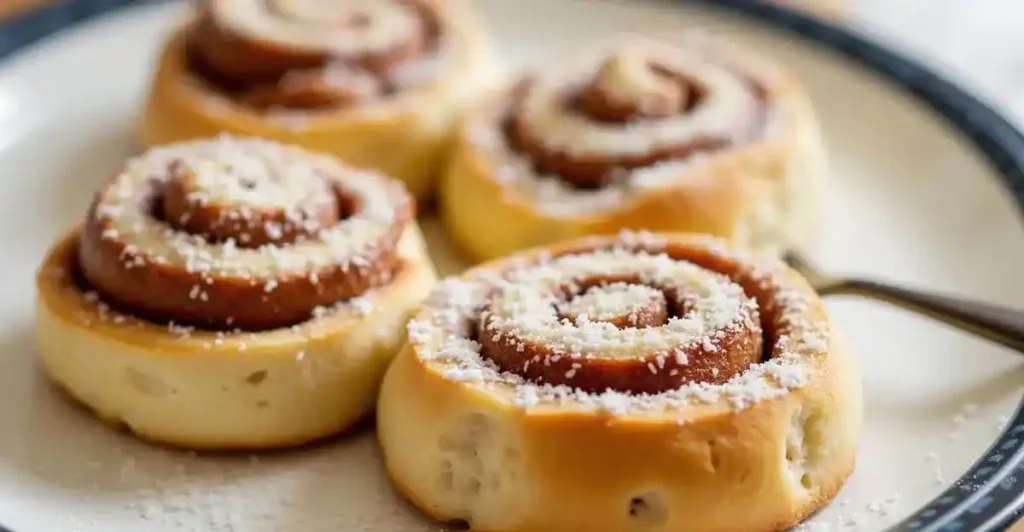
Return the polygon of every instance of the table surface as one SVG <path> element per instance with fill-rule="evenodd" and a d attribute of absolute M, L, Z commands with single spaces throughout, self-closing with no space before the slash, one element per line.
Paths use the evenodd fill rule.
<path fill-rule="evenodd" d="M 819 9 L 828 17 L 841 17 L 845 23 L 870 36 L 913 56 L 955 79 L 962 85 L 970 88 L 996 107 L 1006 112 L 1020 127 L 1024 128 L 1024 32 L 1020 30 L 1024 17 L 1024 2 L 1017 0 L 986 0 L 982 9 L 977 0 L 847 0 L 844 14 L 837 14 L 841 0 L 782 0 L 809 9 Z M 0 0 L 0 20 L 14 16 L 26 9 L 60 0 Z M 1024 519 L 1016 523 L 1010 532 L 1024 532 Z"/>

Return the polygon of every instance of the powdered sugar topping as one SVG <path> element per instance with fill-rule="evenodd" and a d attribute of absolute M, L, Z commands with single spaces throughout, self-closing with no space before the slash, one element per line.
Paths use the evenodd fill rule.
<path fill-rule="evenodd" d="M 557 305 L 557 309 L 561 315 L 568 316 L 570 321 L 578 326 L 587 321 L 607 321 L 620 317 L 635 321 L 637 314 L 649 307 L 666 305 L 663 293 L 646 285 L 619 283 L 613 283 L 602 286 L 595 286 L 568 301 Z"/>
<path fill-rule="evenodd" d="M 243 208 L 257 209 L 274 208 L 288 209 L 309 199 L 313 193 L 326 197 L 332 192 L 320 177 L 320 173 L 314 161 L 296 159 L 287 162 L 270 158 L 253 157 L 242 150 L 237 150 L 238 146 L 222 147 L 220 156 L 208 158 L 186 157 L 174 163 L 178 179 L 187 181 L 190 201 L 201 204 L 228 204 Z"/>
<path fill-rule="evenodd" d="M 103 237 L 123 242 L 128 255 L 135 261 L 178 265 L 191 272 L 205 272 L 211 275 L 269 277 L 291 273 L 305 273 L 333 265 L 349 263 L 358 266 L 393 228 L 397 212 L 405 205 L 397 203 L 393 185 L 377 175 L 342 167 L 332 159 L 312 154 L 303 150 L 257 139 L 242 139 L 222 136 L 216 139 L 195 141 L 156 148 L 129 162 L 126 168 L 101 195 L 95 210 L 96 221 L 104 227 Z M 314 238 L 283 246 L 269 244 L 254 248 L 244 248 L 234 241 L 209 242 L 201 236 L 180 231 L 152 216 L 148 208 L 159 187 L 174 177 L 168 169 L 174 167 L 192 169 L 204 192 L 223 200 L 239 200 L 248 205 L 276 205 L 304 191 L 302 185 L 315 177 L 353 197 L 360 206 L 359 211 L 340 222 L 320 230 Z M 238 186 L 239 179 L 218 184 L 215 173 L 231 167 L 233 174 L 254 169 L 256 187 Z"/>
<path fill-rule="evenodd" d="M 695 342 L 750 316 L 751 308 L 744 308 L 742 288 L 721 276 L 690 263 L 675 260 L 665 254 L 652 254 L 621 249 L 598 250 L 587 254 L 562 256 L 545 263 L 513 271 L 491 297 L 483 326 L 493 334 L 520 338 L 529 342 L 550 346 L 554 352 L 572 355 L 599 355 L 605 357 L 630 357 L 639 352 L 671 352 L 674 348 Z M 556 310 L 558 303 L 555 294 L 560 286 L 570 285 L 577 280 L 595 277 L 620 277 L 637 275 L 641 284 L 632 290 L 650 295 L 648 284 L 666 287 L 694 296 L 693 310 L 685 316 L 670 318 L 664 326 L 621 329 L 610 323 L 588 319 L 571 323 L 561 320 Z"/>
<path fill-rule="evenodd" d="M 708 332 L 727 325 L 743 313 L 734 284 L 721 282 L 721 275 L 659 252 L 654 238 L 645 233 L 626 233 L 616 239 L 589 238 L 595 249 L 589 252 L 530 260 L 506 271 L 473 270 L 458 278 L 449 278 L 437 286 L 417 316 L 408 324 L 409 338 L 422 362 L 451 380 L 486 389 L 522 408 L 554 406 L 603 411 L 614 415 L 642 412 L 666 412 L 696 403 L 719 403 L 738 410 L 806 385 L 813 376 L 815 357 L 826 356 L 829 335 L 827 321 L 817 313 L 808 293 L 787 276 L 778 260 L 756 261 L 730 250 L 717 240 L 708 239 L 705 250 L 722 260 L 739 261 L 754 281 L 771 290 L 777 342 L 769 348 L 771 359 L 753 365 L 722 384 L 692 382 L 659 394 L 642 394 L 607 390 L 602 393 L 590 393 L 565 385 L 556 386 L 528 381 L 517 374 L 503 371 L 481 353 L 481 344 L 471 337 L 485 308 L 500 309 L 499 327 L 526 329 L 535 339 L 564 347 L 566 353 L 584 353 L 594 356 L 630 356 L 629 343 L 660 345 L 667 339 L 679 342 L 706 341 Z M 628 330 L 617 329 L 618 337 L 595 321 L 583 327 L 573 327 L 566 321 L 552 320 L 551 302 L 543 299 L 543 287 L 559 285 L 575 273 L 626 272 L 700 291 L 703 307 L 687 320 L 664 327 Z M 614 298 L 639 297 L 643 290 L 613 288 Z"/>
<path fill-rule="evenodd" d="M 551 150 L 579 156 L 642 155 L 686 143 L 698 138 L 728 136 L 733 141 L 742 141 L 745 129 L 742 125 L 756 115 L 759 104 L 752 94 L 748 82 L 700 51 L 694 52 L 677 44 L 648 38 L 637 37 L 579 63 L 577 67 L 560 70 L 557 75 L 539 77 L 531 87 L 521 104 L 518 117 L 533 137 Z M 642 99 L 647 88 L 641 79 L 650 64 L 698 80 L 705 94 L 700 103 L 688 112 L 658 119 L 633 121 L 623 124 L 598 122 L 566 106 L 562 95 L 566 88 L 588 81 L 596 71 L 604 75 L 598 79 L 624 99 Z M 600 65 L 619 64 L 624 62 L 645 67 L 638 69 L 605 69 Z"/>
<path fill-rule="evenodd" d="M 417 11 L 405 3 L 396 1 L 354 0 L 333 3 L 314 0 L 274 0 L 272 10 L 264 6 L 264 2 L 249 0 L 217 0 L 210 3 L 217 20 L 234 31 L 260 39 L 265 39 L 288 49 L 313 50 L 325 50 L 341 56 L 384 52 L 399 47 L 419 31 L 420 22 Z M 323 21 L 352 21 L 348 23 L 325 24 Z"/>
<path fill-rule="evenodd" d="M 501 124 L 509 107 L 475 116 L 466 129 L 469 140 L 496 167 L 491 176 L 508 190 L 550 215 L 568 217 L 614 210 L 643 192 L 676 184 L 701 167 L 713 163 L 735 146 L 748 144 L 783 131 L 776 122 L 788 120 L 787 114 L 773 111 L 777 108 L 788 109 L 785 94 L 770 89 L 777 74 L 772 66 L 749 56 L 722 40 L 695 33 L 669 39 L 631 35 L 622 36 L 533 77 L 511 114 L 518 130 L 547 152 L 588 161 L 651 158 L 647 164 L 616 167 L 599 187 L 575 187 L 556 172 L 537 172 L 533 158 L 514 149 Z M 685 80 L 699 88 L 700 97 L 683 112 L 620 122 L 596 120 L 567 103 L 566 92 L 597 82 L 609 99 L 629 102 L 642 112 L 657 102 L 655 85 L 668 79 Z M 676 156 L 652 156 L 661 153 L 670 154 L 693 142 L 708 146 Z M 666 74 L 651 74 L 654 67 Z"/>

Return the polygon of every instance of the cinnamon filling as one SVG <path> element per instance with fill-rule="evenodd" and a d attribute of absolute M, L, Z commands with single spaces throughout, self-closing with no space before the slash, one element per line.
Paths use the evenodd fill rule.
<path fill-rule="evenodd" d="M 589 86 L 583 88 L 578 96 L 577 109 L 595 120 L 612 123 L 626 123 L 634 120 L 664 118 L 680 114 L 692 109 L 703 99 L 706 89 L 696 81 L 657 64 L 643 64 L 633 70 L 626 57 L 614 56 L 607 60 Z M 637 94 L 623 94 L 615 90 L 615 77 L 632 75 L 641 78 L 636 84 Z"/>
<path fill-rule="evenodd" d="M 342 215 L 356 212 L 355 199 L 319 180 L 311 182 L 308 190 L 302 190 L 293 205 L 241 205 L 232 201 L 242 193 L 256 197 L 272 195 L 280 190 L 283 177 L 272 173 L 268 182 L 252 179 L 229 167 L 223 168 L 225 174 L 212 176 L 219 193 L 212 194 L 198 183 L 199 178 L 194 170 L 182 170 L 180 164 L 174 164 L 168 169 L 174 176 L 156 195 L 159 199 L 158 212 L 169 225 L 181 231 L 200 236 L 211 242 L 232 242 L 241 247 L 256 248 L 269 244 L 287 244 L 313 237 L 321 230 L 338 222 Z"/>
<path fill-rule="evenodd" d="M 773 346 L 786 326 L 780 319 L 778 303 L 769 287 L 762 286 L 742 265 L 693 248 L 671 247 L 660 257 L 641 253 L 635 265 L 649 270 L 643 274 L 614 273 L 578 276 L 571 269 L 588 261 L 588 253 L 565 262 L 566 255 L 552 260 L 551 267 L 570 266 L 564 274 L 572 279 L 547 290 L 537 286 L 507 285 L 496 289 L 481 312 L 475 335 L 482 356 L 504 372 L 515 374 L 536 384 L 563 385 L 591 393 L 616 392 L 658 394 L 692 383 L 722 384 L 765 358 L 765 346 Z M 590 261 L 614 260 L 615 256 L 589 255 Z M 686 281 L 676 283 L 672 276 L 686 277 Z"/>
<path fill-rule="evenodd" d="M 285 164 L 279 153 L 268 153 L 265 161 L 253 158 L 251 153 L 229 153 L 232 141 L 224 141 L 225 157 L 208 159 L 180 150 L 193 158 L 188 162 L 172 157 L 161 177 L 126 171 L 100 192 L 89 213 L 79 240 L 77 259 L 84 281 L 108 303 L 145 319 L 219 329 L 262 330 L 293 325 L 308 320 L 318 307 L 328 307 L 361 295 L 388 282 L 402 266 L 396 247 L 406 225 L 412 218 L 412 204 L 402 189 L 373 175 L 353 177 L 378 185 L 377 195 L 367 196 L 368 182 L 355 189 L 332 173 L 340 168 L 324 167 L 297 158 Z M 273 145 L 258 142 L 236 144 L 251 151 Z M 368 232 L 367 242 L 353 243 L 352 231 Z"/>
<path fill-rule="evenodd" d="M 716 88 L 700 79 L 700 75 L 647 56 L 644 49 L 635 46 L 624 48 L 606 58 L 588 81 L 557 91 L 549 96 L 557 100 L 553 105 L 566 122 L 588 121 L 593 130 L 618 130 L 621 134 L 652 135 L 650 149 L 637 152 L 607 153 L 586 147 L 584 138 L 567 140 L 576 143 L 581 150 L 549 143 L 547 127 L 536 125 L 524 103 L 532 97 L 534 81 L 525 81 L 513 94 L 513 103 L 504 123 L 505 135 L 511 147 L 529 158 L 538 173 L 557 177 L 575 188 L 590 189 L 602 187 L 631 171 L 653 166 L 663 162 L 684 160 L 698 153 L 719 151 L 758 136 L 763 126 L 766 94 L 758 82 L 734 72 L 728 72 L 742 88 L 743 106 L 752 109 L 741 117 L 726 115 L 724 119 L 733 121 L 692 128 L 680 127 L 688 132 L 678 137 L 657 132 L 659 123 L 670 121 L 682 123 L 715 106 L 730 105 L 730 102 L 712 101 Z"/>
<path fill-rule="evenodd" d="M 435 7 L 427 0 L 349 0 L 328 5 L 312 0 L 200 0 L 195 21 L 186 33 L 187 60 L 193 72 L 239 102 L 260 109 L 275 107 L 305 109 L 346 107 L 399 92 L 409 84 L 401 71 L 438 53 L 442 25 Z"/>

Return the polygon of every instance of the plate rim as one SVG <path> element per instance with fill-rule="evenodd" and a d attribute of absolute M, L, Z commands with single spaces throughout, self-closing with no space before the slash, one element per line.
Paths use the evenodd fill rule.
<path fill-rule="evenodd" d="M 854 28 L 763 0 L 672 0 L 731 12 L 799 37 L 852 60 L 928 106 L 984 157 L 1016 204 L 1019 223 L 1024 216 L 1024 135 L 1001 113 L 958 84 L 920 62 L 890 48 Z M 929 502 L 890 528 L 886 532 L 936 532 L 1005 530 L 1024 514 L 1024 481 L 1019 482 L 1015 475 L 1024 471 L 1024 401 L 1024 395 L 1003 431 L 962 476 Z M 0 23 L 0 69 L 10 56 L 56 33 L 98 16 L 130 6 L 164 3 L 169 0 L 65 0 L 30 10 Z M 14 532 L 1 525 L 0 532 Z"/>

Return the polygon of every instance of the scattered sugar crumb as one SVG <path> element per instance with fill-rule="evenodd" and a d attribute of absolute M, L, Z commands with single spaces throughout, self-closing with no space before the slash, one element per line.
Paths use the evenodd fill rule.
<path fill-rule="evenodd" d="M 743 291 L 723 276 L 671 258 L 658 251 L 664 241 L 646 232 L 624 232 L 611 249 L 517 264 L 504 272 L 479 272 L 477 277 L 445 279 L 434 288 L 419 314 L 407 324 L 409 339 L 418 346 L 417 354 L 449 378 L 475 385 L 492 384 L 512 390 L 515 404 L 523 409 L 549 403 L 616 415 L 678 409 L 690 404 L 725 401 L 738 410 L 810 383 L 809 369 L 800 362 L 805 353 L 816 353 L 827 348 L 827 324 L 802 319 L 809 303 L 800 292 L 776 284 L 777 304 L 790 310 L 780 317 L 786 332 L 779 337 L 775 358 L 752 366 L 722 384 L 690 383 L 656 395 L 611 391 L 592 395 L 572 387 L 525 381 L 519 374 L 500 371 L 481 351 L 482 347 L 472 335 L 476 324 L 496 342 L 505 339 L 520 352 L 524 343 L 551 346 L 550 356 L 522 361 L 524 370 L 535 364 L 549 365 L 570 354 L 579 362 L 595 356 L 636 356 L 635 352 L 673 353 L 674 346 L 707 343 L 707 331 L 722 331 L 749 326 L 751 312 L 757 311 L 757 301 L 743 299 Z M 572 285 L 576 278 L 634 276 L 641 271 L 640 284 L 678 287 L 677 293 L 702 294 L 688 303 L 690 309 L 685 318 L 670 318 L 665 325 L 639 328 L 619 326 L 589 319 L 650 298 L 649 291 L 617 287 L 574 301 L 575 321 L 565 320 L 559 313 L 558 287 Z M 773 284 L 781 263 L 765 261 L 755 274 L 762 283 Z M 709 249 L 733 260 L 750 260 L 709 238 Z M 659 374 L 671 356 L 653 357 L 644 364 L 651 374 Z M 689 362 L 677 349 L 674 361 L 681 366 Z M 577 367 L 566 368 L 565 378 L 575 378 Z M 643 246 L 646 251 L 631 246 Z"/>

